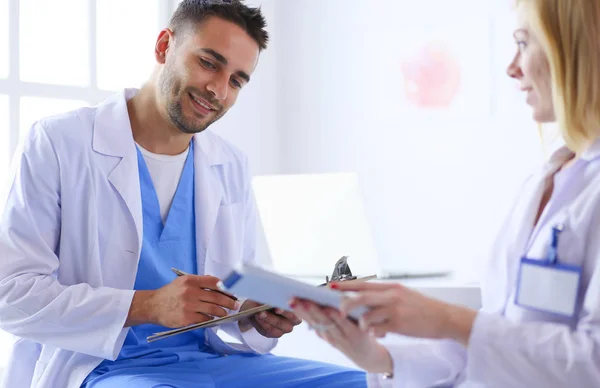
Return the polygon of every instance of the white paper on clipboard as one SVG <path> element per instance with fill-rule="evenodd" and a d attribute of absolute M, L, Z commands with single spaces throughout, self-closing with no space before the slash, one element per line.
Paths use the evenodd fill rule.
<path fill-rule="evenodd" d="M 289 303 L 293 297 L 309 300 L 321 305 L 338 308 L 344 296 L 351 294 L 325 287 L 320 287 L 277 274 L 261 268 L 249 265 L 244 265 L 233 271 L 219 283 L 219 287 L 224 291 L 261 303 L 286 310 L 290 310 Z M 360 307 L 350 312 L 349 316 L 358 320 L 363 313 L 368 310 L 364 307 Z"/>

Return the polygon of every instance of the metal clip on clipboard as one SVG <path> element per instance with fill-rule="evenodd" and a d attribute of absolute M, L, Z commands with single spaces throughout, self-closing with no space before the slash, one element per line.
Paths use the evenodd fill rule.
<path fill-rule="evenodd" d="M 331 279 L 326 276 L 326 282 L 319 286 L 325 286 L 332 282 L 337 282 L 357 280 L 364 281 L 375 279 L 378 276 L 374 275 L 359 278 L 353 275 L 347 262 L 349 256 L 342 256 L 336 263 L 332 274 Z"/>
<path fill-rule="evenodd" d="M 221 318 L 217 318 L 204 322 L 183 327 L 156 333 L 147 337 L 147 342 L 152 342 L 194 330 L 204 328 L 208 328 L 221 325 L 225 323 L 238 321 L 243 318 L 256 314 L 263 311 L 271 310 L 272 306 L 262 305 L 244 311 Z M 376 278 L 378 276 L 374 275 L 359 278 L 353 275 L 347 262 L 348 256 L 344 256 L 336 262 L 331 278 L 326 275 L 326 282 L 318 286 L 320 287 L 327 286 L 332 282 L 355 281 L 368 281 Z M 179 276 L 189 275 L 176 269 L 171 270 Z"/>

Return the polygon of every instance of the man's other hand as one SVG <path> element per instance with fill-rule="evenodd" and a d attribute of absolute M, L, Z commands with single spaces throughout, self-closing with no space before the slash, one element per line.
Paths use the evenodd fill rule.
<path fill-rule="evenodd" d="M 285 334 L 292 332 L 293 328 L 303 321 L 291 312 L 276 308 L 258 313 L 251 316 L 238 322 L 241 331 L 244 332 L 254 327 L 262 336 L 269 338 L 279 338 Z M 244 311 L 262 305 L 259 303 L 247 300 L 242 306 L 240 311 Z"/>

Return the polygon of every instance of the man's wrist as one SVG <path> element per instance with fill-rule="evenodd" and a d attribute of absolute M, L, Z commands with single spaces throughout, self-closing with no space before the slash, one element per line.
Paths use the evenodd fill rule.
<path fill-rule="evenodd" d="M 243 333 L 248 331 L 254 328 L 254 326 L 251 321 L 250 317 L 244 317 L 238 321 L 238 326 L 241 332 Z M 248 309 L 253 307 L 251 302 L 247 299 L 239 299 L 238 302 L 240 302 L 241 306 L 239 310 L 240 313 Z M 249 306 L 245 306 L 248 302 Z"/>
<path fill-rule="evenodd" d="M 128 327 L 150 323 L 156 323 L 152 311 L 152 305 L 151 301 L 155 293 L 153 290 L 144 290 L 142 291 L 135 291 L 129 311 L 127 319 L 124 327 Z"/>
<path fill-rule="evenodd" d="M 250 330 L 254 327 L 248 318 L 245 318 L 238 321 L 238 325 L 240 330 L 242 333 L 246 332 Z"/>

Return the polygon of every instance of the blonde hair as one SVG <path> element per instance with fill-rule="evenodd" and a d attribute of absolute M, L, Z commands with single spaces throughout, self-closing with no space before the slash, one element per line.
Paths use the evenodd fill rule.
<path fill-rule="evenodd" d="M 600 135 L 600 45 L 597 40 L 600 35 L 600 2 L 595 0 L 516 0 L 516 6 L 526 6 L 531 30 L 537 36 L 548 59 L 551 74 L 553 106 L 557 122 L 566 145 L 574 152 L 580 153 Z"/>

